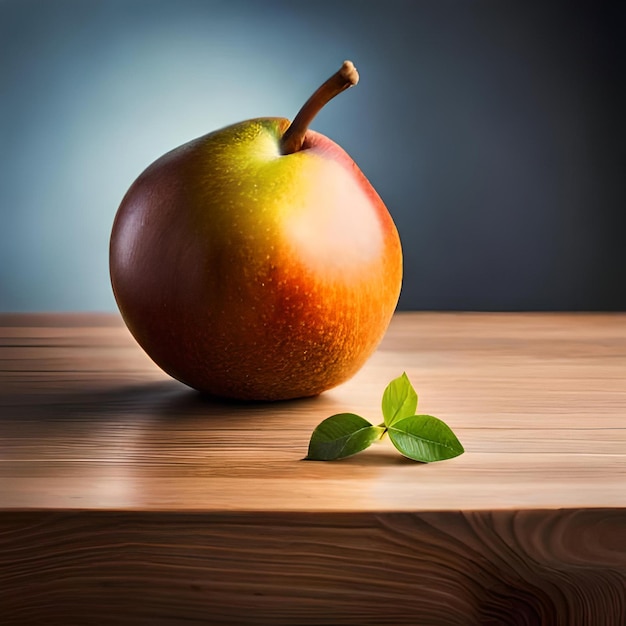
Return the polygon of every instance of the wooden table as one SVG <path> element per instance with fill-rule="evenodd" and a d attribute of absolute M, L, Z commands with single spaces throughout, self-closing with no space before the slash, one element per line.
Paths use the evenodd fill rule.
<path fill-rule="evenodd" d="M 626 622 L 626 314 L 458 314 L 398 313 L 380 349 L 352 381 L 315 399 L 272 404 L 238 404 L 209 400 L 161 373 L 136 345 L 116 315 L 0 315 L 0 624 L 11 624 L 401 624 L 405 625 L 540 624 L 623 626 Z M 405 370 L 420 394 L 420 409 L 446 420 L 463 442 L 467 453 L 450 461 L 426 465 L 404 459 L 385 441 L 350 459 L 329 463 L 303 462 L 310 432 L 324 417 L 347 410 L 377 422 L 384 385 Z"/>

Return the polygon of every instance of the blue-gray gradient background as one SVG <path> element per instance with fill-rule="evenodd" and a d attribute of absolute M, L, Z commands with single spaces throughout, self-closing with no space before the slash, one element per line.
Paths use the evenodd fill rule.
<path fill-rule="evenodd" d="M 260 115 L 292 117 L 311 91 L 349 57 L 361 71 L 361 84 L 338 98 L 319 115 L 312 127 L 334 139 L 352 155 L 384 199 L 402 235 L 405 257 L 405 277 L 400 309 L 536 310 L 626 310 L 626 41 L 626 13 L 623 2 L 381 1 L 107 0 L 0 0 L 0 310 L 116 310 L 108 275 L 108 239 L 115 211 L 128 186 L 151 161 L 175 146 L 227 124 Z"/>

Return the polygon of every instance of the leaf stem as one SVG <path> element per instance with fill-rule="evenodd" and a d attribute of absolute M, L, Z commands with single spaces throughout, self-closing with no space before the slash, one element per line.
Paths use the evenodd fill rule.
<path fill-rule="evenodd" d="M 325 81 L 311 96 L 302 107 L 280 140 L 280 149 L 283 156 L 299 151 L 302 147 L 306 133 L 310 124 L 319 111 L 334 97 L 348 88 L 358 83 L 359 75 L 354 65 L 351 61 L 346 60 L 338 71 Z"/>

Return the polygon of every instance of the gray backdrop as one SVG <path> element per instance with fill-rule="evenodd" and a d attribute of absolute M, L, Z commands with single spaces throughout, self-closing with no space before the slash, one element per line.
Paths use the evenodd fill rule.
<path fill-rule="evenodd" d="M 264 115 L 292 117 L 313 88 L 346 58 L 354 60 L 361 73 L 361 84 L 340 97 L 319 115 L 313 127 L 336 140 L 352 155 L 385 200 L 400 230 L 405 252 L 405 279 L 400 305 L 404 309 L 626 309 L 625 147 L 626 13 L 623 2 L 509 2 L 498 0 L 343 2 L 152 0 L 0 0 L 0 310 L 116 310 L 108 279 L 108 237 L 114 213 L 127 187 L 146 165 L 170 148 L 231 122 Z"/>

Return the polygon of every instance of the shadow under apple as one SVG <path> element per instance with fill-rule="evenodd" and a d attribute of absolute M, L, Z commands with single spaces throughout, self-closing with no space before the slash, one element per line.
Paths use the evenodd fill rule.
<path fill-rule="evenodd" d="M 376 466 L 395 466 L 414 463 L 382 444 L 373 446 L 363 454 L 330 463 L 310 462 L 302 463 L 307 451 L 309 437 L 317 424 L 330 415 L 347 410 L 330 391 L 315 397 L 275 402 L 250 402 L 218 398 L 196 391 L 173 379 L 128 384 L 114 383 L 110 387 L 88 386 L 73 390 L 60 389 L 44 395 L 17 393 L 4 394 L 0 401 L 3 418 L 0 428 L 0 438 L 12 442 L 6 455 L 16 459 L 43 438 L 54 444 L 44 455 L 56 456 L 62 448 L 62 457 L 68 460 L 84 459 L 117 461 L 170 459 L 171 463 L 196 464 L 212 457 L 223 457 L 226 465 L 244 463 L 253 474 L 256 470 L 253 457 L 258 456 L 280 466 L 284 474 L 318 472 L 322 464 L 330 474 L 365 471 Z"/>

